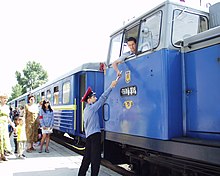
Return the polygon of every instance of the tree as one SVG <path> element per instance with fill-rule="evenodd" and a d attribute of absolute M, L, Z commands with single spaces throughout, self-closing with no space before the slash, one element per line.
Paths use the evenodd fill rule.
<path fill-rule="evenodd" d="M 41 63 L 37 63 L 34 61 L 28 61 L 26 66 L 23 70 L 23 74 L 17 71 L 15 73 L 18 84 L 20 85 L 22 90 L 22 94 L 23 94 L 38 87 L 43 84 L 47 82 L 48 80 L 48 75 L 47 73 L 40 64 Z M 15 93 L 14 91 L 12 94 Z"/>
<path fill-rule="evenodd" d="M 21 85 L 17 84 L 16 85 L 12 87 L 12 91 L 11 96 L 8 100 L 9 101 L 13 100 L 13 99 L 18 97 L 24 93 L 22 93 L 22 89 Z"/>

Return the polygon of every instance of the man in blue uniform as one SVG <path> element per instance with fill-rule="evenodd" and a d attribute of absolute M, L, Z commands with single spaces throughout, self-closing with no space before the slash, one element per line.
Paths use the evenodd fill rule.
<path fill-rule="evenodd" d="M 91 176 L 98 176 L 101 160 L 101 132 L 100 128 L 98 111 L 99 109 L 104 103 L 108 97 L 113 88 L 117 85 L 117 81 L 112 81 L 112 82 L 109 88 L 100 96 L 99 100 L 98 101 L 95 95 L 95 94 L 90 87 L 88 88 L 81 101 L 82 102 L 83 101 L 87 103 L 85 108 L 84 111 L 84 123 L 86 139 L 86 147 L 85 152 L 79 171 L 78 176 L 85 176 L 91 162 Z"/>

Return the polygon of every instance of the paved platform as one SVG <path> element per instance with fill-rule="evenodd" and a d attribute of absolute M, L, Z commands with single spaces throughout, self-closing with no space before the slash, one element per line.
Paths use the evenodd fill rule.
<path fill-rule="evenodd" d="M 38 150 L 31 153 L 24 153 L 27 157 L 24 159 L 18 159 L 15 154 L 8 157 L 9 161 L 0 161 L 0 175 L 3 176 L 77 176 L 78 170 L 80 166 L 82 160 L 82 156 L 58 144 L 51 140 L 49 148 L 50 153 L 43 152 L 38 154 L 39 146 L 35 148 Z M 121 176 L 117 173 L 101 165 L 99 176 Z M 90 168 L 86 176 L 90 176 Z"/>

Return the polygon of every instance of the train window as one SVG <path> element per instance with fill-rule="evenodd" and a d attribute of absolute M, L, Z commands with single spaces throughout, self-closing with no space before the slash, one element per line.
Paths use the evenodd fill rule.
<path fill-rule="evenodd" d="M 36 95 L 36 99 L 38 103 L 41 101 L 40 97 L 40 93 L 37 93 Z"/>
<path fill-rule="evenodd" d="M 200 16 L 200 15 L 187 12 L 183 10 L 174 10 L 173 18 L 172 37 L 172 42 L 174 46 L 179 46 L 181 42 L 183 39 L 197 34 L 208 29 L 208 21 L 205 16 Z"/>
<path fill-rule="evenodd" d="M 120 56 L 121 45 L 122 41 L 122 33 L 121 33 L 117 35 L 112 38 L 110 47 L 109 56 L 110 60 L 109 58 L 109 63 L 111 63 L 115 60 Z"/>
<path fill-rule="evenodd" d="M 54 105 L 59 104 L 59 87 L 57 86 L 55 87 L 54 88 L 53 100 L 54 102 L 53 101 Z"/>
<path fill-rule="evenodd" d="M 124 34 L 123 40 L 124 38 L 121 52 L 121 55 L 126 52 L 130 51 L 130 50 L 127 44 L 127 39 L 130 37 L 134 37 L 138 42 L 138 35 L 139 29 L 139 25 L 137 25 L 131 28 L 132 29 L 126 30 L 126 32 Z"/>
<path fill-rule="evenodd" d="M 140 35 L 138 45 L 138 52 L 142 52 L 151 50 L 159 45 L 160 32 L 161 28 L 162 12 L 160 11 L 155 14 L 149 17 L 142 20 L 141 24 Z"/>
<path fill-rule="evenodd" d="M 117 59 L 124 53 L 128 51 L 130 51 L 128 46 L 127 44 L 127 40 L 129 37 L 133 37 L 137 40 L 139 28 L 139 25 L 134 26 L 132 23 L 133 26 L 126 30 L 123 36 L 122 33 L 120 33 L 113 37 L 111 40 L 109 55 L 109 57 L 108 64 L 113 62 L 113 61 Z"/>
<path fill-rule="evenodd" d="M 9 104 L 12 109 L 15 109 L 15 102 L 10 102 Z"/>
<path fill-rule="evenodd" d="M 43 101 L 45 98 L 45 92 L 41 92 L 41 100 Z"/>
<path fill-rule="evenodd" d="M 46 98 L 47 96 L 47 100 L 51 101 L 51 97 L 52 99 L 51 94 L 51 90 L 47 90 L 46 93 L 47 91 Z"/>
<path fill-rule="evenodd" d="M 70 82 L 67 82 L 63 84 L 63 104 L 68 104 L 70 101 Z"/>
<path fill-rule="evenodd" d="M 208 29 L 208 19 L 207 18 L 203 16 L 199 16 L 199 20 L 198 33 L 205 31 Z"/>
<path fill-rule="evenodd" d="M 25 99 L 21 99 L 23 100 L 19 100 L 18 105 L 18 107 L 23 106 L 25 106 L 26 102 Z"/>

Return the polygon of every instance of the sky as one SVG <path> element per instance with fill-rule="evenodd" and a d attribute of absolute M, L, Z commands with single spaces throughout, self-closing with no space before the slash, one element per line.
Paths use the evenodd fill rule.
<path fill-rule="evenodd" d="M 81 65 L 88 62 L 105 62 L 107 58 L 108 47 L 109 43 L 110 35 L 128 21 L 144 13 L 164 1 L 162 0 L 155 0 L 153 1 L 143 0 L 82 0 L 78 1 L 74 0 L 0 0 L 0 88 L 0 92 L 5 92 L 10 95 L 12 86 L 17 84 L 15 73 L 17 71 L 21 72 L 25 68 L 28 61 L 34 61 L 41 64 L 48 74 L 49 82 Z M 196 2 L 196 0 L 192 0 L 191 2 Z"/>

